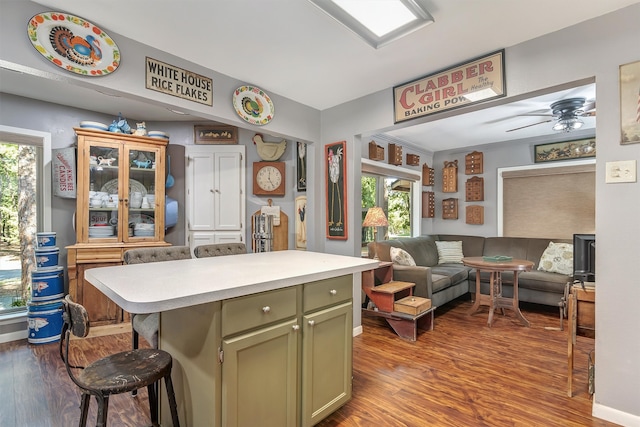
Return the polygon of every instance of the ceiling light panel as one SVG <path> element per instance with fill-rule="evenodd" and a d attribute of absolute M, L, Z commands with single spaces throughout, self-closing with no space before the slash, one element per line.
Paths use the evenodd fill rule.
<path fill-rule="evenodd" d="M 425 8 L 419 4 L 419 0 L 308 0 L 362 38 L 374 48 L 378 48 L 427 25 L 433 22 L 433 18 Z"/>
<path fill-rule="evenodd" d="M 332 1 L 370 30 L 377 36 L 381 37 L 417 19 L 417 16 L 399 0 L 377 0 L 373 1 L 351 0 L 334 0 Z"/>

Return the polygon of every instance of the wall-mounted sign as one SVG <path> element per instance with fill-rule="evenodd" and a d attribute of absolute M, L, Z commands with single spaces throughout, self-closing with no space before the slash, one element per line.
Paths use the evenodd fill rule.
<path fill-rule="evenodd" d="M 213 106 L 213 83 L 212 79 L 157 60 L 146 57 L 146 88 L 202 104 Z"/>
<path fill-rule="evenodd" d="M 68 148 L 54 149 L 52 151 L 52 165 L 53 187 L 53 195 L 64 198 L 76 198 L 76 149 L 73 147 L 66 147 Z"/>
<path fill-rule="evenodd" d="M 491 99 L 506 96 L 506 85 L 504 75 L 504 49 L 491 54 L 434 74 L 394 87 L 394 102 L 395 124 L 400 122 Z"/>

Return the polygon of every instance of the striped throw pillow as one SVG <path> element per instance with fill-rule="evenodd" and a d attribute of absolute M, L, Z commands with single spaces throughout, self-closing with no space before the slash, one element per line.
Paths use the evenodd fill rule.
<path fill-rule="evenodd" d="M 437 250 L 439 259 L 438 264 L 451 263 L 462 263 L 462 258 L 464 257 L 462 249 L 462 241 L 436 241 Z"/>

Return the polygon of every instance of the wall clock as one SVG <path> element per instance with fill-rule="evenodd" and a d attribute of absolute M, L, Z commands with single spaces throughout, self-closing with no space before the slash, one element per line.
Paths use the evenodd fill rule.
<path fill-rule="evenodd" d="M 285 162 L 253 162 L 253 195 L 285 196 Z"/>

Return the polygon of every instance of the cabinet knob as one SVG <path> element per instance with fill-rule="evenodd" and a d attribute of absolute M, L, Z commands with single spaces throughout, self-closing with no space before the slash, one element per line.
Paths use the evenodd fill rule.
<path fill-rule="evenodd" d="M 337 290 L 333 289 L 329 291 L 330 295 L 334 296 L 337 295 Z"/>
<path fill-rule="evenodd" d="M 315 321 L 313 320 L 309 320 L 308 323 L 309 326 L 313 326 L 315 325 Z"/>
<path fill-rule="evenodd" d="M 294 331 L 298 331 L 300 328 L 300 326 L 296 324 L 297 325 L 293 325 L 292 328 Z"/>
<path fill-rule="evenodd" d="M 262 309 L 263 313 L 269 313 L 271 310 L 270 306 L 264 306 Z"/>

